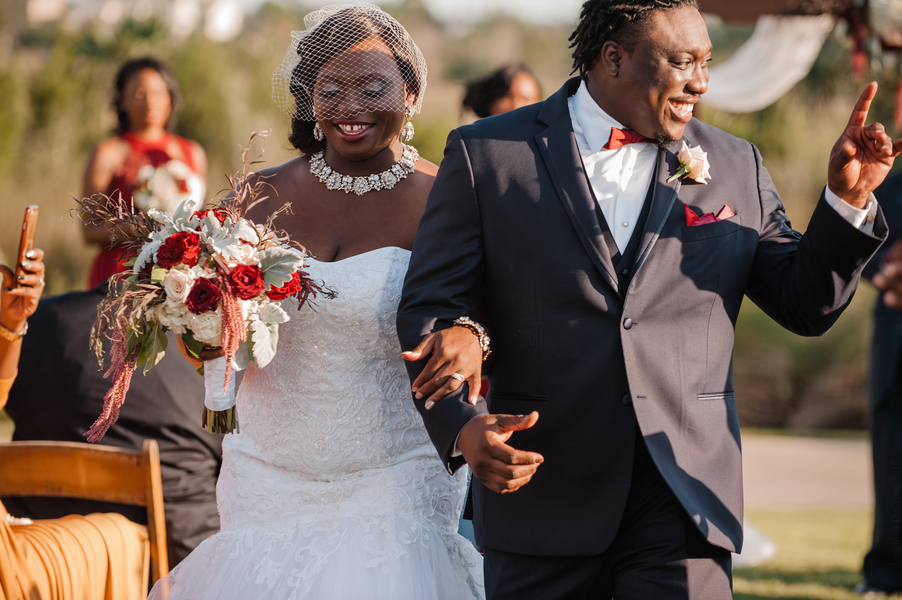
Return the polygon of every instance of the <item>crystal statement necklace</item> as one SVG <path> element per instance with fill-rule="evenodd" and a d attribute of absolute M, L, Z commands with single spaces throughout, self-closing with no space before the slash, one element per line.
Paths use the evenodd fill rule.
<path fill-rule="evenodd" d="M 312 156 L 310 160 L 310 172 L 319 178 L 320 182 L 326 185 L 329 190 L 341 190 L 347 193 L 353 192 L 359 196 L 371 191 L 378 191 L 384 189 L 392 189 L 398 182 L 414 172 L 419 156 L 418 152 L 414 147 L 402 144 L 403 150 L 402 158 L 387 170 L 380 173 L 357 177 L 343 175 L 329 167 L 324 158 L 324 152 L 320 151 Z"/>

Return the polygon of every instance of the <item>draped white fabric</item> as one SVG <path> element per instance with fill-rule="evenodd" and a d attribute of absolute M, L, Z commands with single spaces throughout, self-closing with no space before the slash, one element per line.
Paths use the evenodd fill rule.
<path fill-rule="evenodd" d="M 759 18 L 752 35 L 725 63 L 711 66 L 709 88 L 701 100 L 706 105 L 729 112 L 744 113 L 760 110 L 775 102 L 808 74 L 836 20 L 830 15 L 806 16 L 785 16 L 765 15 Z"/>

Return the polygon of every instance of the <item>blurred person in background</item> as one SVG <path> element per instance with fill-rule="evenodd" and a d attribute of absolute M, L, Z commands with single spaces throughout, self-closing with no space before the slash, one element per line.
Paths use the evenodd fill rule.
<path fill-rule="evenodd" d="M 117 514 L 93 514 L 89 516 L 34 522 L 12 516 L 0 501 L 0 597 L 4 600 L 25 600 L 46 599 L 87 600 L 112 597 L 128 600 L 140 598 L 146 586 L 141 570 L 147 537 L 146 531 Z M 3 281 L 0 297 L 0 409 L 4 406 L 16 376 L 23 344 L 29 329 L 27 320 L 32 318 L 44 287 L 43 252 L 36 248 L 27 253 L 22 265 L 25 272 L 16 282 L 11 268 L 0 265 Z M 53 371 L 44 371 L 45 380 Z M 6 469 L 16 465 L 1 465 Z"/>
<path fill-rule="evenodd" d="M 462 102 L 463 108 L 470 110 L 480 118 L 502 114 L 518 108 L 536 103 L 541 100 L 541 90 L 537 80 L 530 70 L 524 64 L 510 64 L 499 69 L 484 77 L 467 83 L 465 95 Z"/>
<path fill-rule="evenodd" d="M 201 542 L 220 529 L 215 496 L 215 486 L 221 463 L 221 435 L 210 434 L 200 426 L 204 395 L 203 378 L 176 352 L 167 352 L 156 368 L 142 376 L 133 378 L 127 403 L 122 406 L 119 419 L 104 437 L 104 444 L 129 449 L 141 450 L 144 439 L 151 438 L 159 442 L 169 562 L 172 568 Z M 17 377 L 9 394 L 7 411 L 15 424 L 14 440 L 44 440 L 85 442 L 84 435 L 102 409 L 105 395 L 111 386 L 89 345 L 98 305 L 108 292 L 106 282 L 94 288 L 44 299 L 29 320 L 29 332 L 22 345 Z M 96 501 L 54 498 L 9 498 L 3 500 L 11 514 L 34 519 L 55 519 L 65 515 L 104 512 L 120 513 L 133 522 L 146 524 L 145 508 Z M 169 333 L 169 347 L 175 349 L 174 335 Z M 109 356 L 110 344 L 106 339 L 103 351 Z"/>
<path fill-rule="evenodd" d="M 170 70 L 155 58 L 145 57 L 131 60 L 122 65 L 115 79 L 113 107 L 119 117 L 115 135 L 96 145 L 84 175 L 83 195 L 87 197 L 100 193 L 106 194 L 113 201 L 143 209 L 148 208 L 171 211 L 187 196 L 202 201 L 206 191 L 205 181 L 207 161 L 203 148 L 197 143 L 171 133 L 181 101 L 177 83 Z M 110 230 L 101 226 L 84 224 L 84 238 L 88 242 L 102 247 L 93 264 L 89 277 L 89 287 L 94 287 L 112 275 L 126 269 L 121 260 L 122 250 L 110 246 Z"/>
<path fill-rule="evenodd" d="M 897 173 L 885 181 L 875 192 L 889 226 L 889 237 L 879 253 L 869 263 L 863 273 L 881 292 L 875 307 L 869 386 L 869 427 L 871 432 L 874 469 L 875 499 L 874 530 L 872 546 L 865 558 L 863 569 L 864 579 L 854 590 L 868 598 L 879 598 L 886 594 L 902 591 L 902 547 L 899 543 L 902 523 L 898 490 L 902 473 L 902 437 L 898 434 L 902 426 L 902 173 Z"/>

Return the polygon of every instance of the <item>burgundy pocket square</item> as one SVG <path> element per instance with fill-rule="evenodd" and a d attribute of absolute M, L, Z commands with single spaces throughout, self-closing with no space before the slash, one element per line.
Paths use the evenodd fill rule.
<path fill-rule="evenodd" d="M 685 207 L 686 221 L 686 225 L 691 227 L 703 225 L 727 219 L 735 215 L 728 205 L 724 205 L 717 215 L 715 216 L 713 212 L 706 213 L 701 216 L 697 215 L 695 211 L 687 205 Z"/>

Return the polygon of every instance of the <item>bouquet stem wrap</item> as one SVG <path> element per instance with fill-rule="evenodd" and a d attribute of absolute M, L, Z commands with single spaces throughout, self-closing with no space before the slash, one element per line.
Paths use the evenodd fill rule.
<path fill-rule="evenodd" d="M 204 362 L 205 397 L 202 424 L 210 433 L 230 433 L 239 431 L 236 408 L 235 377 L 227 377 L 229 363 L 225 357 L 221 357 Z"/>

